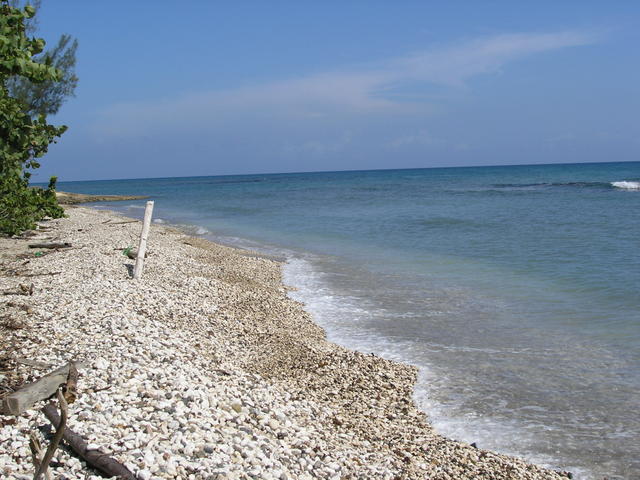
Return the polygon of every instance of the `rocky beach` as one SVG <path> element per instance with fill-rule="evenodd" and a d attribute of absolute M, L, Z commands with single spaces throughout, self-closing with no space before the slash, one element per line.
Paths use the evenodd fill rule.
<path fill-rule="evenodd" d="M 71 361 L 81 362 L 77 401 L 69 406 L 68 427 L 83 437 L 91 449 L 110 455 L 141 479 L 559 479 L 571 476 L 440 436 L 412 401 L 417 369 L 363 352 L 355 352 L 329 342 L 301 304 L 289 298 L 278 261 L 251 252 L 218 245 L 162 225 L 152 225 L 144 274 L 137 282 L 130 277 L 133 263 L 122 251 L 137 245 L 141 225 L 111 212 L 69 205 L 66 218 L 43 222 L 32 238 L 0 238 L 0 290 L 4 292 L 0 309 L 0 397 Z M 28 435 L 33 431 L 46 446 L 48 421 L 41 412 L 44 401 L 20 416 L 0 415 L 0 478 L 30 479 L 34 476 Z M 56 452 L 50 468 L 55 478 L 102 478 L 62 445 Z M 27 247 L 34 241 L 67 242 L 71 247 L 41 252 Z M 23 295 L 19 285 L 33 285 L 32 295 Z"/>

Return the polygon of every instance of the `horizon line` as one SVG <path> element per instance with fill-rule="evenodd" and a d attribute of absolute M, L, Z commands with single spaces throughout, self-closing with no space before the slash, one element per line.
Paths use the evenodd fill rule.
<path fill-rule="evenodd" d="M 394 171 L 409 170 L 426 170 L 449 169 L 484 168 L 507 167 L 547 166 L 578 165 L 588 165 L 626 163 L 640 163 L 640 159 L 623 161 L 570 162 L 554 163 L 539 163 L 505 164 L 467 165 L 445 166 L 421 167 L 385 168 L 361 169 L 327 170 L 299 171 L 283 172 L 265 172 L 222 174 L 195 175 L 177 176 L 144 177 L 124 178 L 95 179 L 75 180 L 61 180 L 58 176 L 58 183 L 95 182 L 127 181 L 144 180 L 180 179 L 189 178 L 228 177 L 266 175 L 286 175 L 309 174 L 360 172 Z M 31 182 L 35 185 L 40 184 L 47 184 L 48 180 L 45 182 Z"/>

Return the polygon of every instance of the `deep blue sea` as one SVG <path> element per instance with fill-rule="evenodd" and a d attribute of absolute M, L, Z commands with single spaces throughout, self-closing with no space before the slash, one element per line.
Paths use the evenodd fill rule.
<path fill-rule="evenodd" d="M 284 282 L 299 289 L 291 295 L 306 304 L 331 341 L 419 366 L 421 371 L 415 398 L 441 433 L 486 448 L 519 455 L 544 465 L 573 471 L 577 478 L 640 478 L 640 163 L 611 163 L 337 172 L 202 177 L 59 183 L 59 190 L 99 194 L 147 194 L 155 201 L 154 221 L 182 225 L 190 231 L 224 243 L 251 248 L 286 258 Z M 141 217 L 144 201 L 107 204 L 108 208 Z"/>

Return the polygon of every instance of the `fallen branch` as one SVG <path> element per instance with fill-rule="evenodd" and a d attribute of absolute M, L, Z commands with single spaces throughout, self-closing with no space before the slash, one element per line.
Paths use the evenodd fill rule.
<path fill-rule="evenodd" d="M 68 248 L 72 246 L 72 244 L 68 242 L 60 243 L 52 242 L 54 243 L 39 243 L 29 244 L 28 247 L 31 248 L 40 248 L 51 249 Z"/>
<path fill-rule="evenodd" d="M 44 400 L 55 394 L 59 387 L 68 381 L 70 368 L 71 364 L 67 364 L 29 384 L 4 397 L 2 408 L 0 412 L 5 415 L 20 415 L 39 401 Z"/>
<path fill-rule="evenodd" d="M 92 467 L 110 477 L 116 477 L 123 480 L 136 480 L 135 476 L 127 467 L 108 455 L 104 454 L 97 450 L 89 450 L 87 442 L 79 435 L 67 427 L 63 434 L 64 441 L 74 453 Z M 54 406 L 50 404 L 41 409 L 51 424 L 58 424 L 59 420 L 58 415 Z"/>
<path fill-rule="evenodd" d="M 64 434 L 68 415 L 67 403 L 61 390 L 58 390 L 57 394 L 60 410 L 59 422 L 52 422 L 56 428 L 56 432 L 47 449 L 45 454 L 34 475 L 34 480 L 38 480 L 42 474 L 46 474 L 50 462 Z M 55 413 L 55 407 L 50 403 L 51 407 Z"/>

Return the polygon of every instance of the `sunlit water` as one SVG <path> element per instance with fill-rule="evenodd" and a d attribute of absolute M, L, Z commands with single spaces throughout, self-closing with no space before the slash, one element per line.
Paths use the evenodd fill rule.
<path fill-rule="evenodd" d="M 638 255 L 640 232 L 640 163 L 433 169 L 237 176 L 61 183 L 60 190 L 101 194 L 149 194 L 156 201 L 155 220 L 188 226 L 191 231 L 223 242 L 270 252 L 289 259 L 284 271 L 285 282 L 298 287 L 295 298 L 304 302 L 333 341 L 419 366 L 421 373 L 415 396 L 439 431 L 449 436 L 574 472 L 578 478 L 638 478 L 640 474 L 640 263 Z M 143 201 L 108 205 L 132 216 L 141 216 Z"/>

